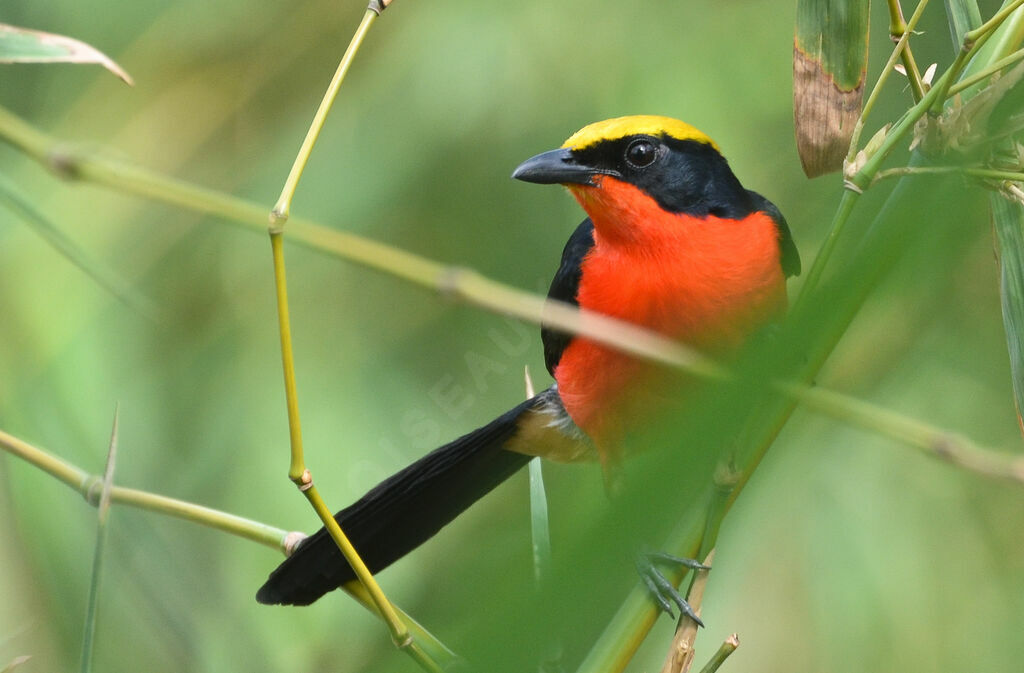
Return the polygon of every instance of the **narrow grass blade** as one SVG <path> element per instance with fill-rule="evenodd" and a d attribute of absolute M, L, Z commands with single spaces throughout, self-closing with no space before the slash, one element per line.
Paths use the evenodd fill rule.
<path fill-rule="evenodd" d="M 860 115 L 866 71 L 867 53 L 869 0 L 798 0 L 793 62 L 794 84 L 794 113 L 798 150 L 804 171 L 810 178 L 840 169 L 848 150 L 855 125 Z"/>
<path fill-rule="evenodd" d="M 133 85 L 133 80 L 117 63 L 95 48 L 83 42 L 64 36 L 0 23 L 0 63 L 74 63 L 99 64 L 128 84 Z"/>
<path fill-rule="evenodd" d="M 534 458 L 529 464 L 530 501 L 531 505 L 531 523 L 535 577 L 539 581 L 546 577 L 551 564 L 551 549 L 548 514 L 548 506 L 540 458 Z"/>
<path fill-rule="evenodd" d="M 118 434 L 118 411 L 115 407 L 114 420 L 108 452 L 105 471 L 98 502 L 98 524 L 84 632 L 80 669 L 81 673 L 89 673 L 92 669 L 93 648 L 95 639 L 97 612 L 107 527 L 116 457 Z"/>
<path fill-rule="evenodd" d="M 154 322 L 158 319 L 158 309 L 151 301 L 134 290 L 129 283 L 94 259 L 58 228 L 28 201 L 20 195 L 17 188 L 0 175 L 0 205 L 4 206 L 30 227 L 59 253 L 89 276 L 99 285 L 130 307 Z"/>
<path fill-rule="evenodd" d="M 1019 425 L 1024 434 L 1024 421 L 1021 416 L 1024 405 L 1024 205 L 1019 201 L 1012 200 L 999 193 L 993 193 L 990 197 L 993 225 L 996 237 L 1000 270 L 1000 287 L 1003 319 L 1010 359 L 1012 380 Z"/>

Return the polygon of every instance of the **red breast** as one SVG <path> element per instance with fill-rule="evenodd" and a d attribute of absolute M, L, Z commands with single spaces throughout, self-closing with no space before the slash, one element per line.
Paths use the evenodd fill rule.
<path fill-rule="evenodd" d="M 583 262 L 578 297 L 580 306 L 658 331 L 716 356 L 735 350 L 757 327 L 782 314 L 786 307 L 785 277 L 781 268 L 778 227 L 768 215 L 758 211 L 736 220 L 711 216 L 701 217 L 667 212 L 639 188 L 612 177 L 600 176 L 594 186 L 570 185 L 571 191 L 594 222 L 594 246 Z M 639 387 L 647 385 L 651 368 L 629 356 L 579 337 L 565 349 L 555 373 L 564 406 L 577 425 L 593 440 L 599 451 L 616 443 L 628 429 L 628 423 L 643 422 L 628 398 L 638 399 Z"/>

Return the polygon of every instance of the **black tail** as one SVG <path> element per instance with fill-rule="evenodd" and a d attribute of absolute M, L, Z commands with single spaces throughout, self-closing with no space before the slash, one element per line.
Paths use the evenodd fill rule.
<path fill-rule="evenodd" d="M 502 445 L 516 433 L 518 419 L 538 403 L 538 396 L 526 401 L 483 427 L 439 448 L 382 482 L 353 504 L 334 516 L 372 573 L 376 573 L 419 546 L 471 505 L 526 464 L 531 456 L 504 450 Z M 256 595 L 257 601 L 264 604 L 309 605 L 326 593 L 355 578 L 354 573 L 325 529 L 321 528 L 299 546 L 293 554 L 274 570 Z"/>

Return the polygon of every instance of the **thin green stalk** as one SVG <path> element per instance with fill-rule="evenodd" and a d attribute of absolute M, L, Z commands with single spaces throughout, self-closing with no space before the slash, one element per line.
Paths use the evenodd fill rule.
<path fill-rule="evenodd" d="M 109 490 L 110 502 L 130 506 L 181 519 L 240 537 L 288 554 L 305 535 L 290 532 L 225 512 L 188 502 L 144 491 L 111 485 Z M 79 493 L 93 506 L 99 505 L 99 488 L 102 478 L 91 474 L 28 443 L 0 430 L 0 448 L 49 474 Z M 458 658 L 437 639 L 405 613 L 400 611 L 404 621 L 414 633 L 418 646 L 426 647 L 435 661 L 454 661 Z M 365 588 L 357 582 L 350 582 L 342 588 L 370 611 L 379 616 Z"/>
<path fill-rule="evenodd" d="M 276 230 L 270 233 L 278 314 L 278 319 L 291 449 L 291 460 L 289 476 L 313 507 L 325 527 L 359 580 L 366 588 L 377 610 L 386 624 L 396 645 L 411 653 L 415 650 L 409 649 L 413 636 L 341 528 L 314 485 L 311 474 L 304 461 L 290 323 L 282 231 Z"/>
<path fill-rule="evenodd" d="M 1024 181 L 1024 172 L 983 168 L 979 167 L 947 166 L 907 166 L 905 167 L 897 167 L 880 171 L 874 176 L 874 182 L 889 178 L 910 175 L 939 175 L 953 173 L 959 173 L 973 177 L 992 180 Z"/>
<path fill-rule="evenodd" d="M 1024 49 L 1020 49 L 1012 54 L 1001 59 L 989 66 L 967 77 L 954 84 L 949 88 L 947 96 L 951 97 L 976 84 L 996 73 L 1016 63 L 1024 58 Z"/>
<path fill-rule="evenodd" d="M 89 673 L 92 669 L 93 649 L 95 637 L 99 596 L 107 528 L 107 523 L 111 499 L 111 492 L 115 467 L 118 438 L 118 410 L 116 407 L 98 508 L 98 521 L 86 615 L 80 665 L 80 672 Z"/>
<path fill-rule="evenodd" d="M 270 233 L 283 370 L 290 441 L 290 459 L 289 476 L 311 504 L 357 577 L 367 591 L 377 611 L 386 624 L 394 643 L 409 654 L 427 670 L 438 670 L 438 666 L 415 645 L 413 636 L 337 522 L 315 487 L 304 458 L 291 332 L 282 234 L 285 223 L 290 215 L 291 203 L 300 179 L 342 83 L 366 35 L 385 5 L 374 2 L 367 9 L 340 62 L 303 141 L 278 200 L 270 214 Z"/>
<path fill-rule="evenodd" d="M 144 491 L 113 485 L 110 490 L 111 502 L 135 507 L 194 522 L 244 538 L 281 551 L 286 548 L 286 541 L 290 534 L 286 531 L 248 519 L 192 503 Z M 9 434 L 0 429 L 0 448 L 22 459 L 49 474 L 79 493 L 93 506 L 98 505 L 97 489 L 102 482 L 101 477 L 92 475 L 78 467 Z"/>
<path fill-rule="evenodd" d="M 897 42 L 886 63 L 883 67 L 876 82 L 863 106 L 861 114 L 855 126 L 851 139 L 850 147 L 847 157 L 848 163 L 852 163 L 855 159 L 864 125 L 874 106 L 889 76 L 894 70 L 895 62 L 906 47 L 910 37 L 930 0 L 920 0 L 904 30 L 902 35 Z"/>
<path fill-rule="evenodd" d="M 313 482 L 304 460 L 300 416 L 298 403 L 287 291 L 286 271 L 284 260 L 282 233 L 278 231 L 270 234 L 271 241 L 278 321 L 281 350 L 290 445 L 290 460 L 289 477 L 301 490 Z"/>
<path fill-rule="evenodd" d="M 302 491 L 318 515 L 331 537 L 353 569 L 357 578 L 370 595 L 376 611 L 380 614 L 386 625 L 396 646 L 409 652 L 414 639 L 412 634 L 380 587 L 335 519 L 332 512 L 326 505 L 311 480 Z"/>
<path fill-rule="evenodd" d="M 880 406 L 843 396 L 824 389 L 814 388 L 792 389 L 792 392 L 806 408 L 835 418 L 842 417 L 850 424 L 892 439 L 920 450 L 927 455 L 985 476 L 1024 483 L 1024 456 L 1002 453 L 980 446 L 968 438 L 919 420 L 913 419 Z"/>
<path fill-rule="evenodd" d="M 739 642 L 738 635 L 734 633 L 726 639 L 715 654 L 707 664 L 701 669 L 700 673 L 715 673 L 722 665 L 725 661 L 739 646 Z"/>
<path fill-rule="evenodd" d="M 890 16 L 890 38 L 898 45 L 902 41 L 903 47 L 897 46 L 911 89 L 914 101 L 919 102 L 924 95 L 924 85 L 917 65 L 910 48 L 906 43 L 906 39 L 910 34 L 911 29 L 905 20 L 899 0 L 887 0 Z"/>
<path fill-rule="evenodd" d="M 365 13 L 345 52 L 316 112 L 288 176 L 279 198 L 271 213 L 270 219 L 272 231 L 280 231 L 290 214 L 291 203 L 303 172 L 343 81 L 366 35 L 381 11 L 372 4 Z"/>

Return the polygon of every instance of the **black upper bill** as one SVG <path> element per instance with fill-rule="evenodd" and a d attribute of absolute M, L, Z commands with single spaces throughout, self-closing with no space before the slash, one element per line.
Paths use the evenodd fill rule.
<path fill-rule="evenodd" d="M 594 185 L 593 177 L 598 174 L 610 174 L 609 170 L 599 169 L 579 163 L 569 148 L 561 148 L 542 153 L 526 160 L 517 167 L 511 176 L 515 179 L 541 184 L 569 184 Z"/>

